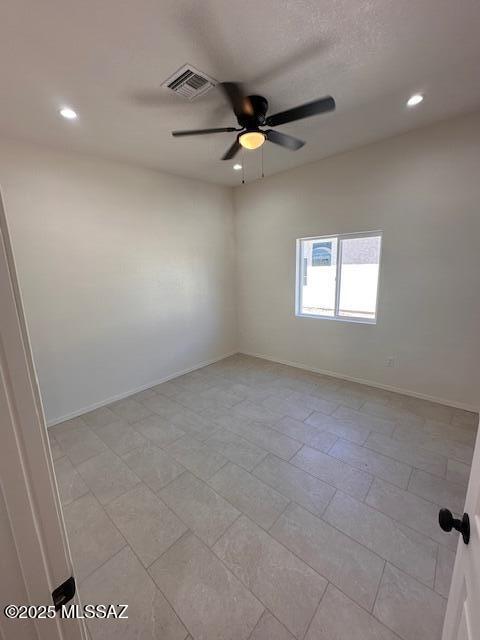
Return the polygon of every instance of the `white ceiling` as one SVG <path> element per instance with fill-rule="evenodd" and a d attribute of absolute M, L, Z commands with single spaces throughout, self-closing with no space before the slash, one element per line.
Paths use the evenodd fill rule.
<path fill-rule="evenodd" d="M 237 125 L 218 89 L 192 103 L 159 87 L 163 81 L 186 61 L 220 81 L 242 81 L 251 92 L 267 96 L 273 113 L 331 93 L 337 101 L 337 111 L 278 128 L 308 141 L 305 147 L 295 153 L 267 143 L 263 149 L 266 176 L 337 152 L 480 107 L 480 4 L 479 0 L 211 0 L 11 0 L 0 7 L 0 133 L 60 148 L 90 153 L 228 185 L 238 184 L 242 176 L 232 170 L 233 162 L 220 162 L 220 157 L 233 140 L 233 133 L 174 140 L 169 133 L 174 129 Z M 261 153 L 245 152 L 246 175 L 249 180 L 259 177 Z M 60 118 L 56 110 L 65 103 L 78 111 L 79 119 L 73 123 Z M 415 109 L 405 108 L 406 97 L 415 92 L 425 93 L 425 101 Z"/>

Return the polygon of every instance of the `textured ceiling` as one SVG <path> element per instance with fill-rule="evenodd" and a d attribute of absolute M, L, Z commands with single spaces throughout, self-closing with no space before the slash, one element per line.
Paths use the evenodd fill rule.
<path fill-rule="evenodd" d="M 338 101 L 336 112 L 278 128 L 308 141 L 304 148 L 294 153 L 267 143 L 263 149 L 266 176 L 359 145 L 480 107 L 480 84 L 478 76 L 480 57 L 480 2 L 474 0 L 245 0 L 238 2 L 223 0 L 41 0 L 12 0 L 0 6 L 0 134 L 71 150 L 85 152 L 224 184 L 238 184 L 241 178 L 230 163 L 218 160 L 233 139 L 231 133 L 192 139 L 172 139 L 171 129 L 236 125 L 217 89 L 192 104 L 160 87 L 161 83 L 186 61 L 220 81 L 243 81 L 251 92 L 263 94 L 269 99 L 272 113 L 330 93 Z M 247 180 L 259 177 L 261 152 L 244 153 Z M 69 122 L 58 117 L 57 109 L 66 103 L 78 111 L 79 121 Z M 417 109 L 406 109 L 404 100 L 414 92 L 424 92 L 425 100 Z"/>

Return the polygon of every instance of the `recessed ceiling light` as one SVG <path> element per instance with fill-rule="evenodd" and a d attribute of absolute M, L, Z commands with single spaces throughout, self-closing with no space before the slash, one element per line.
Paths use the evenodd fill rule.
<path fill-rule="evenodd" d="M 417 105 L 421 103 L 424 99 L 422 95 L 420 94 L 414 94 L 408 99 L 407 104 L 408 107 L 412 107 Z"/>
<path fill-rule="evenodd" d="M 62 117 L 66 119 L 73 120 L 77 118 L 78 117 L 76 112 L 72 109 L 68 107 L 62 107 L 59 112 Z"/>
<path fill-rule="evenodd" d="M 233 169 L 237 171 L 242 169 L 242 165 L 237 163 L 233 165 Z"/>

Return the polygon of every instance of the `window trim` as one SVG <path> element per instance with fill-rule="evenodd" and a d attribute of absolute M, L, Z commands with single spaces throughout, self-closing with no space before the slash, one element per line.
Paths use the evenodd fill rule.
<path fill-rule="evenodd" d="M 309 236 L 296 239 L 295 307 L 295 317 L 310 318 L 362 324 L 376 325 L 378 320 L 378 313 L 383 243 L 383 234 L 382 230 L 375 230 L 366 232 L 335 234 L 331 234 L 320 236 Z M 375 311 L 375 316 L 373 319 L 351 316 L 342 316 L 338 314 L 341 288 L 342 239 L 363 238 L 364 237 L 380 237 L 379 268 L 376 296 Z M 334 316 L 324 315 L 310 314 L 302 312 L 302 294 L 305 275 L 304 266 L 302 258 L 302 242 L 310 240 L 328 240 L 331 239 L 337 239 L 336 266 L 336 276 L 335 303 Z"/>

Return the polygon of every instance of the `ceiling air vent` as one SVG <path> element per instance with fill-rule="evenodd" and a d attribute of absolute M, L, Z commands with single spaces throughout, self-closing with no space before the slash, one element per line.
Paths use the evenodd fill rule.
<path fill-rule="evenodd" d="M 161 85 L 169 89 L 191 101 L 205 94 L 213 88 L 218 82 L 206 74 L 194 68 L 193 66 L 186 64 L 178 70 Z"/>

